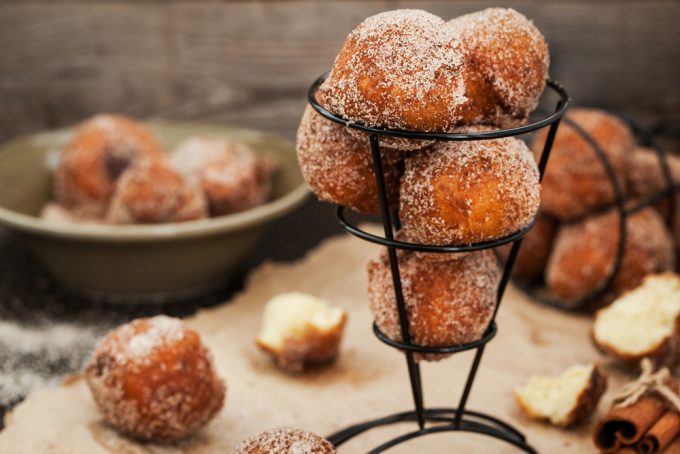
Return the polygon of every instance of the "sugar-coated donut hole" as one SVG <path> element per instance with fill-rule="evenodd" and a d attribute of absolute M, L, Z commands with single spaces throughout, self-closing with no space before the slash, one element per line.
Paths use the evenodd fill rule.
<path fill-rule="evenodd" d="M 173 152 L 171 158 L 173 166 L 191 181 L 195 181 L 204 191 L 211 216 L 219 216 L 239 212 L 265 203 L 271 196 L 274 175 L 279 167 L 272 159 L 258 156 L 247 144 L 222 138 L 210 137 L 192 137 L 180 144 Z"/>
<path fill-rule="evenodd" d="M 533 227 L 524 237 L 513 267 L 512 273 L 513 277 L 517 278 L 524 282 L 532 282 L 542 277 L 552 249 L 558 226 L 557 221 L 539 212 Z M 496 249 L 504 262 L 506 262 L 513 244 L 507 244 Z"/>
<path fill-rule="evenodd" d="M 129 167 L 120 177 L 107 214 L 107 221 L 118 224 L 149 224 L 186 221 L 206 218 L 206 208 L 205 197 L 198 186 L 185 178 L 164 161 L 160 160 L 148 160 L 139 162 Z"/>
<path fill-rule="evenodd" d="M 123 434 L 139 439 L 160 442 L 172 442 L 189 436 L 214 417 L 224 405 L 225 385 L 216 375 L 209 352 L 203 346 L 198 334 L 180 320 L 164 316 L 157 316 L 152 318 L 135 320 L 110 332 L 95 349 L 85 370 L 85 377 L 96 403 L 107 422 Z"/>
<path fill-rule="evenodd" d="M 446 30 L 445 23 L 441 18 L 421 10 L 396 10 L 375 15 L 368 18 L 349 34 L 334 63 L 330 76 L 320 90 L 320 98 L 330 110 L 348 120 L 371 126 L 386 127 L 433 132 L 450 130 L 460 117 L 461 105 L 466 102 L 462 63 L 458 42 Z M 388 136 L 381 139 L 386 146 L 397 148 L 411 148 L 402 140 L 393 141 Z M 421 143 L 414 148 L 422 147 Z"/>
<path fill-rule="evenodd" d="M 400 195 L 400 213 L 404 230 L 409 238 L 424 244 L 449 245 L 467 244 L 498 239 L 511 234 L 529 225 L 537 212 L 540 201 L 539 173 L 536 163 L 524 143 L 518 139 L 511 137 L 482 141 L 439 142 L 424 150 L 407 155 Z M 464 131 L 479 131 L 487 128 L 471 127 Z"/>
<path fill-rule="evenodd" d="M 546 282 L 550 291 L 563 301 L 564 306 L 578 306 L 584 297 L 589 296 L 601 287 L 615 264 L 615 257 L 620 237 L 618 211 L 613 209 L 601 214 L 592 216 L 576 223 L 560 226 L 546 270 Z M 604 304 L 609 302 L 624 291 L 637 287 L 648 274 L 672 270 L 675 263 L 672 237 L 659 214 L 651 208 L 645 208 L 628 216 L 626 222 L 626 234 L 624 252 L 619 270 L 604 295 L 596 303 Z"/>
<path fill-rule="evenodd" d="M 613 204 L 615 200 L 613 184 L 596 152 L 583 136 L 566 121 L 562 121 L 553 144 L 548 165 L 542 183 L 542 208 L 548 214 L 564 221 L 571 221 Z M 635 146 L 634 138 L 628 126 L 615 116 L 597 109 L 573 108 L 566 114 L 567 118 L 574 122 L 593 138 L 602 150 L 611 165 L 621 189 L 625 191 L 626 187 L 625 174 L 630 156 Z M 537 160 L 542 152 L 548 129 L 543 129 L 536 134 L 532 147 Z"/>
<path fill-rule="evenodd" d="M 229 158 L 220 162 L 216 162 L 205 168 L 201 174 L 201 184 L 209 204 L 211 215 L 217 216 L 240 212 L 263 204 L 269 200 L 272 189 L 272 177 L 277 167 L 273 161 L 247 158 Z"/>
<path fill-rule="evenodd" d="M 664 173 L 658 153 L 651 149 L 639 148 L 630 157 L 627 174 L 627 182 L 630 194 L 636 197 L 644 198 L 656 196 L 666 190 L 668 186 L 668 181 Z M 680 194 L 676 191 L 674 197 L 675 203 L 673 225 L 669 225 L 673 233 L 676 249 L 680 243 Z M 666 157 L 671 176 L 672 184 L 680 184 L 680 157 L 667 153 Z M 653 205 L 665 219 L 670 219 L 671 207 L 669 198 L 662 198 Z"/>
<path fill-rule="evenodd" d="M 667 189 L 668 182 L 664 174 L 661 158 L 657 152 L 649 148 L 636 148 L 631 154 L 628 159 L 628 166 L 626 174 L 626 181 L 630 194 L 641 197 L 649 197 L 660 193 Z M 675 155 L 667 154 L 666 158 L 671 177 L 674 182 L 680 182 L 680 157 Z"/>
<path fill-rule="evenodd" d="M 400 251 L 398 260 L 404 299 L 409 321 L 409 331 L 413 345 L 436 347 L 459 345 L 480 339 L 489 325 L 496 303 L 496 295 L 500 277 L 500 270 L 493 251 L 486 250 L 468 254 L 455 260 L 443 261 L 428 261 L 408 251 Z M 386 252 L 368 264 L 369 287 L 369 306 L 379 328 L 391 339 L 401 341 L 402 337 L 391 273 Z M 417 355 L 418 359 L 433 360 L 443 359 L 446 355 L 425 354 Z"/>
<path fill-rule="evenodd" d="M 337 452 L 330 442 L 310 432 L 295 428 L 283 427 L 264 431 L 245 440 L 236 448 L 234 454 L 254 454 L 287 453 L 334 454 Z"/>
<path fill-rule="evenodd" d="M 104 216 L 109 205 L 110 199 L 115 190 L 116 181 L 128 166 L 141 159 L 157 159 L 163 156 L 162 148 L 151 132 L 142 125 L 130 119 L 117 115 L 97 115 L 77 127 L 72 136 L 60 149 L 58 162 L 54 177 L 54 187 L 56 199 L 61 205 L 81 216 L 99 218 Z"/>
<path fill-rule="evenodd" d="M 549 56 L 547 44 L 543 36 L 530 20 L 513 9 L 503 8 L 490 8 L 455 18 L 447 22 L 447 27 L 462 43 L 461 49 L 467 62 L 466 75 L 468 81 L 468 90 L 466 94 L 473 102 L 469 113 L 465 118 L 466 123 L 479 123 L 500 125 L 506 127 L 515 125 L 524 121 L 537 105 L 548 78 Z"/>
<path fill-rule="evenodd" d="M 322 117 L 314 111 L 311 106 L 307 106 L 297 133 L 297 151 L 298 161 L 304 177 L 309 187 L 319 200 L 349 207 L 359 212 L 371 214 L 380 214 L 380 207 L 371 152 L 366 134 L 356 137 L 348 133 L 348 129 Z M 388 199 L 392 207 L 396 207 L 398 203 L 400 177 L 403 169 L 403 157 L 397 151 L 381 147 L 382 164 Z"/>

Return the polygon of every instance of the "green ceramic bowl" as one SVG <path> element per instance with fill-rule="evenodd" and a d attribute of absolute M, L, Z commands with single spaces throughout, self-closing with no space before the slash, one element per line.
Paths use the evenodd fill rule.
<path fill-rule="evenodd" d="M 39 260 L 54 277 L 73 291 L 115 302 L 158 301 L 183 298 L 207 292 L 225 282 L 230 272 L 249 252 L 269 223 L 300 205 L 307 193 L 296 159 L 294 147 L 289 141 L 254 131 L 213 125 L 163 122 L 149 122 L 148 126 L 167 147 L 171 148 L 188 136 L 199 134 L 229 137 L 249 143 L 258 153 L 269 156 L 279 162 L 280 170 L 275 180 L 271 201 L 261 206 L 231 215 L 190 222 L 156 225 L 112 226 L 58 224 L 41 220 L 37 215 L 46 202 L 51 199 L 51 174 L 48 163 L 52 149 L 66 137 L 68 130 L 41 133 L 16 139 L 0 147 L 0 224 L 20 235 Z"/>

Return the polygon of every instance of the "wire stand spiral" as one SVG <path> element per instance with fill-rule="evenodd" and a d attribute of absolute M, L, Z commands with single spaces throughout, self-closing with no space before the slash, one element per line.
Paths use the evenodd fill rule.
<path fill-rule="evenodd" d="M 405 353 L 414 405 L 414 410 L 391 415 L 350 426 L 327 437 L 334 446 L 338 446 L 356 436 L 373 428 L 403 422 L 416 422 L 417 428 L 385 442 L 369 452 L 379 453 L 406 441 L 429 434 L 445 432 L 470 432 L 486 435 L 505 441 L 528 453 L 537 452 L 528 443 L 524 435 L 512 426 L 492 416 L 469 410 L 466 406 L 486 345 L 498 333 L 495 319 L 523 237 L 533 226 L 533 222 L 525 228 L 501 239 L 462 246 L 441 246 L 410 243 L 395 240 L 394 232 L 400 225 L 398 214 L 390 212 L 380 150 L 380 137 L 384 136 L 441 141 L 457 141 L 486 140 L 521 135 L 546 127 L 550 127 L 538 165 L 541 178 L 544 172 L 559 123 L 568 106 L 569 98 L 565 89 L 557 82 L 547 80 L 547 86 L 560 97 L 553 113 L 545 118 L 529 124 L 503 130 L 462 133 L 430 133 L 372 127 L 350 122 L 333 114 L 320 105 L 316 99 L 316 92 L 329 73 L 325 73 L 314 82 L 308 91 L 308 101 L 315 111 L 329 120 L 366 133 L 369 138 L 373 167 L 379 197 L 384 236 L 377 236 L 362 230 L 345 218 L 345 207 L 338 206 L 337 217 L 342 227 L 348 232 L 366 241 L 387 247 L 403 342 L 388 338 L 374 323 L 373 330 L 377 338 L 384 343 Z M 411 340 L 407 313 L 403 294 L 397 255 L 397 249 L 434 253 L 461 253 L 494 248 L 509 243 L 513 243 L 509 256 L 505 264 L 497 292 L 496 306 L 490 322 L 483 336 L 478 340 L 467 344 L 441 347 L 427 347 L 414 345 Z M 469 350 L 477 350 L 461 396 L 456 408 L 426 408 L 423 397 L 420 366 L 414 359 L 415 353 L 442 354 L 451 354 Z"/>

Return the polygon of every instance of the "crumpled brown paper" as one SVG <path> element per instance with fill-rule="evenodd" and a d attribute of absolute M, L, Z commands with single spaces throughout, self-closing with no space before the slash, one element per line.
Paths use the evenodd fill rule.
<path fill-rule="evenodd" d="M 379 253 L 379 248 L 344 234 L 326 241 L 298 263 L 265 264 L 251 274 L 245 291 L 228 304 L 202 312 L 187 321 L 200 333 L 213 354 L 219 374 L 226 379 L 228 388 L 226 406 L 222 413 L 197 435 L 175 446 L 141 444 L 119 436 L 103 422 L 82 379 L 76 378 L 59 387 L 34 393 L 8 416 L 7 427 L 0 435 L 0 452 L 23 453 L 180 453 L 227 453 L 244 438 L 264 429 L 282 425 L 298 426 L 324 436 L 356 422 L 413 408 L 403 355 L 384 345 L 373 336 L 371 328 L 372 319 L 366 304 L 366 261 Z M 524 382 L 534 373 L 557 373 L 575 363 L 592 361 L 599 358 L 588 338 L 589 318 L 560 312 L 534 303 L 514 288 L 509 288 L 499 313 L 497 337 L 488 345 L 467 408 L 489 413 L 515 425 L 540 452 L 593 452 L 588 427 L 566 431 L 526 419 L 514 403 L 512 389 Z M 349 319 L 339 361 L 333 366 L 300 375 L 288 375 L 280 371 L 254 346 L 253 339 L 258 333 L 263 305 L 272 296 L 287 291 L 308 292 L 348 309 Z M 440 362 L 422 364 L 426 405 L 455 407 L 474 353 L 466 352 Z M 468 433 L 429 435 L 398 447 L 389 452 L 468 452 L 515 452 L 511 446 L 490 438 Z M 416 429 L 414 425 L 402 424 L 372 431 L 343 445 L 339 452 L 364 452 L 398 434 Z M 612 388 L 623 380 L 614 372 Z"/>

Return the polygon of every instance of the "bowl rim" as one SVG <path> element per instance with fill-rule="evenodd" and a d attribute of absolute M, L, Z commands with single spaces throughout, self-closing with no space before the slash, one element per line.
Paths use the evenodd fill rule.
<path fill-rule="evenodd" d="M 102 225 L 92 224 L 80 225 L 46 221 L 38 217 L 17 212 L 0 206 L 0 225 L 24 233 L 55 238 L 89 241 L 124 242 L 133 241 L 149 241 L 178 240 L 200 236 L 213 235 L 237 231 L 264 223 L 280 216 L 300 206 L 310 193 L 306 186 L 304 179 L 300 177 L 299 184 L 283 195 L 266 203 L 250 209 L 225 216 L 182 222 L 159 224 L 131 225 Z M 293 145 L 291 141 L 281 136 L 246 128 L 235 127 L 230 125 L 221 125 L 230 129 L 254 133 L 281 141 L 285 141 Z M 30 138 L 31 136 L 63 131 L 59 130 L 41 131 L 34 134 L 23 135 L 0 145 L 2 147 L 15 141 Z M 195 122 L 182 122 L 162 121 L 167 125 L 200 124 Z M 206 123 L 205 126 L 221 126 L 216 124 Z"/>

